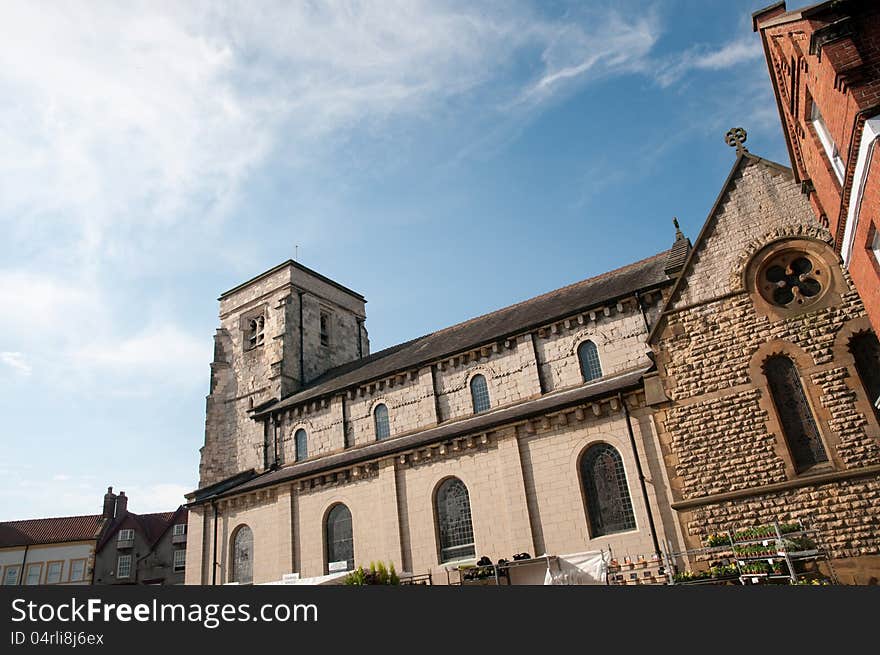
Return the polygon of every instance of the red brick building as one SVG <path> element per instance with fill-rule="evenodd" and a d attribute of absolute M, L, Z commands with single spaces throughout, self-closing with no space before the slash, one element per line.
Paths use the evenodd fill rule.
<path fill-rule="evenodd" d="M 880 332 L 880 148 L 876 145 L 880 137 L 880 3 L 875 0 L 829 0 L 800 10 L 786 11 L 785 2 L 779 2 L 753 14 L 753 28 L 760 34 L 795 176 L 820 222 L 829 229 L 834 238 L 834 244 L 861 295 L 875 332 Z"/>

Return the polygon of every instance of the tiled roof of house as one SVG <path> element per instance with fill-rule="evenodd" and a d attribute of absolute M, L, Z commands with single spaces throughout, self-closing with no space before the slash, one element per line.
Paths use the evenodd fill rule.
<path fill-rule="evenodd" d="M 0 547 L 56 543 L 97 539 L 104 524 L 104 517 L 100 514 L 92 515 L 22 520 L 0 523 Z"/>
<path fill-rule="evenodd" d="M 98 550 L 102 549 L 129 520 L 134 522 L 135 526 L 130 523 L 124 527 L 137 528 L 151 547 L 155 545 L 170 527 L 175 523 L 186 522 L 188 514 L 186 508 L 181 507 L 174 511 L 148 514 L 137 514 L 126 511 L 124 515 L 118 517 L 114 524 L 104 533 L 98 546 Z"/>
<path fill-rule="evenodd" d="M 659 287 L 672 282 L 672 278 L 664 271 L 671 253 L 677 257 L 678 253 L 674 248 L 643 260 L 570 285 L 389 348 L 330 370 L 296 393 L 275 403 L 263 407 L 256 415 L 269 413 L 392 374 L 397 371 L 404 371 L 473 348 L 506 338 L 642 290 Z"/>

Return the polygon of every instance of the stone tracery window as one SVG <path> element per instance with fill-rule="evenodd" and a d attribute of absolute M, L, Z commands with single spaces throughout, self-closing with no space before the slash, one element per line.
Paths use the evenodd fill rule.
<path fill-rule="evenodd" d="M 854 335 L 849 342 L 849 348 L 854 358 L 858 375 L 873 407 L 875 415 L 880 423 L 880 371 L 880 344 L 876 335 L 872 332 L 867 331 Z"/>
<path fill-rule="evenodd" d="M 264 316 L 260 314 L 249 319 L 247 323 L 246 340 L 247 348 L 251 349 L 263 344 L 264 342 L 265 320 Z"/>
<path fill-rule="evenodd" d="M 336 504 L 327 515 L 325 530 L 327 553 L 328 573 L 330 563 L 346 561 L 347 570 L 354 570 L 354 558 L 353 539 L 352 518 L 350 510 L 343 504 Z"/>
<path fill-rule="evenodd" d="M 463 482 L 457 478 L 449 478 L 441 484 L 436 493 L 436 505 L 438 529 L 440 544 L 440 559 L 441 563 L 475 556 L 474 537 L 468 491 Z"/>
<path fill-rule="evenodd" d="M 486 379 L 482 374 L 477 374 L 470 380 L 470 386 L 473 408 L 475 414 L 490 410 L 490 401 Z"/>
<path fill-rule="evenodd" d="M 591 446 L 581 459 L 581 476 L 588 507 L 591 536 L 595 537 L 635 529 L 636 525 L 633 509 L 621 456 L 613 446 L 604 443 Z"/>
<path fill-rule="evenodd" d="M 778 253 L 763 264 L 759 272 L 758 287 L 763 298 L 768 302 L 778 307 L 791 308 L 810 305 L 821 296 L 828 274 L 822 262 L 809 254 L 796 250 L 785 250 Z"/>
<path fill-rule="evenodd" d="M 796 472 L 800 473 L 818 464 L 828 461 L 828 456 L 821 439 L 816 422 L 805 393 L 795 364 L 789 357 L 782 355 L 774 355 L 764 362 L 764 371 L 783 432 L 794 462 Z"/>
<path fill-rule="evenodd" d="M 241 584 L 251 584 L 253 580 L 253 555 L 254 551 L 253 542 L 253 535 L 251 530 L 247 525 L 243 525 L 237 529 L 233 538 L 233 556 L 231 577 L 232 581 Z"/>

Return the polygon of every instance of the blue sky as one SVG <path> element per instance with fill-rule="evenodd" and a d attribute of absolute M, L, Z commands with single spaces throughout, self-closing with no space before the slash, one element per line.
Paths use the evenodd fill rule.
<path fill-rule="evenodd" d="M 750 14 L 770 1 L 563 2 L 407 2 L 247 3 L 4 3 L 0 11 L 0 244 L 0 520 L 98 512 L 106 485 L 127 491 L 134 512 L 172 510 L 196 486 L 218 294 L 298 253 L 301 262 L 365 295 L 373 351 L 654 254 L 671 245 L 673 215 L 694 239 L 735 157 L 722 138 L 731 126 L 745 126 L 751 152 L 788 164 L 758 37 L 751 31 Z"/>

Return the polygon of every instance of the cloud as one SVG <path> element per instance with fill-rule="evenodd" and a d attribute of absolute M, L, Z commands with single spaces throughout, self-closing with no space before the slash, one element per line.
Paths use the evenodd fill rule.
<path fill-rule="evenodd" d="M 15 371 L 20 374 L 27 376 L 31 375 L 32 371 L 31 365 L 27 362 L 23 353 L 3 351 L 4 352 L 0 352 L 0 363 L 4 364 L 10 367 Z"/>
<path fill-rule="evenodd" d="M 15 309 L 0 316 L 4 350 L 29 356 L 12 360 L 60 383 L 117 393 L 140 393 L 156 380 L 204 380 L 211 341 L 179 319 L 182 298 L 169 289 L 167 301 L 157 301 L 155 284 L 224 268 L 251 274 L 260 239 L 259 222 L 242 203 L 256 174 L 273 165 L 310 173 L 333 160 L 350 138 L 368 138 L 459 109 L 479 134 L 485 125 L 528 119 L 534 111 L 569 89 L 597 77 L 636 70 L 661 31 L 653 16 L 630 20 L 617 10 L 589 8 L 554 18 L 527 2 L 491 2 L 477 6 L 459 2 L 403 0 L 396 2 L 263 3 L 258 10 L 244 2 L 191 3 L 137 2 L 127 5 L 6 3 L 0 30 L 0 224 L 5 240 L 0 246 L 0 302 Z M 123 383 L 137 376 L 141 386 Z"/>
<path fill-rule="evenodd" d="M 646 68 L 646 56 L 651 52 L 661 33 L 658 17 L 651 11 L 634 20 L 612 11 L 597 15 L 587 26 L 575 23 L 569 25 L 555 33 L 542 53 L 544 70 L 540 77 L 521 94 L 520 101 L 544 100 L 549 95 L 559 91 L 563 83 L 579 82 L 603 76 L 639 72 Z"/>
<path fill-rule="evenodd" d="M 0 486 L 0 494 L 5 500 L 0 517 L 1 521 L 76 515 L 101 514 L 103 497 L 107 487 L 112 485 L 117 493 L 123 489 L 129 498 L 129 509 L 136 514 L 173 511 L 185 501 L 184 494 L 190 492 L 193 487 L 165 481 L 151 482 L 140 480 L 97 479 L 93 476 L 65 472 L 50 474 L 43 472 L 38 481 L 26 467 L 15 465 L 5 471 Z"/>
<path fill-rule="evenodd" d="M 166 384 L 192 383 L 202 384 L 207 376 L 207 365 L 210 361 L 212 343 L 207 339 L 197 338 L 173 324 L 152 326 L 130 336 L 114 339 L 110 338 L 90 341 L 70 354 L 75 367 L 87 367 L 96 373 L 129 374 L 144 378 L 149 382 L 161 381 Z"/>
<path fill-rule="evenodd" d="M 753 62 L 763 57 L 763 53 L 758 39 L 750 34 L 735 39 L 715 49 L 705 45 L 694 46 L 684 52 L 667 59 L 659 64 L 655 73 L 655 79 L 662 87 L 666 87 L 678 81 L 690 71 L 716 71 L 728 69 L 746 63 Z"/>

